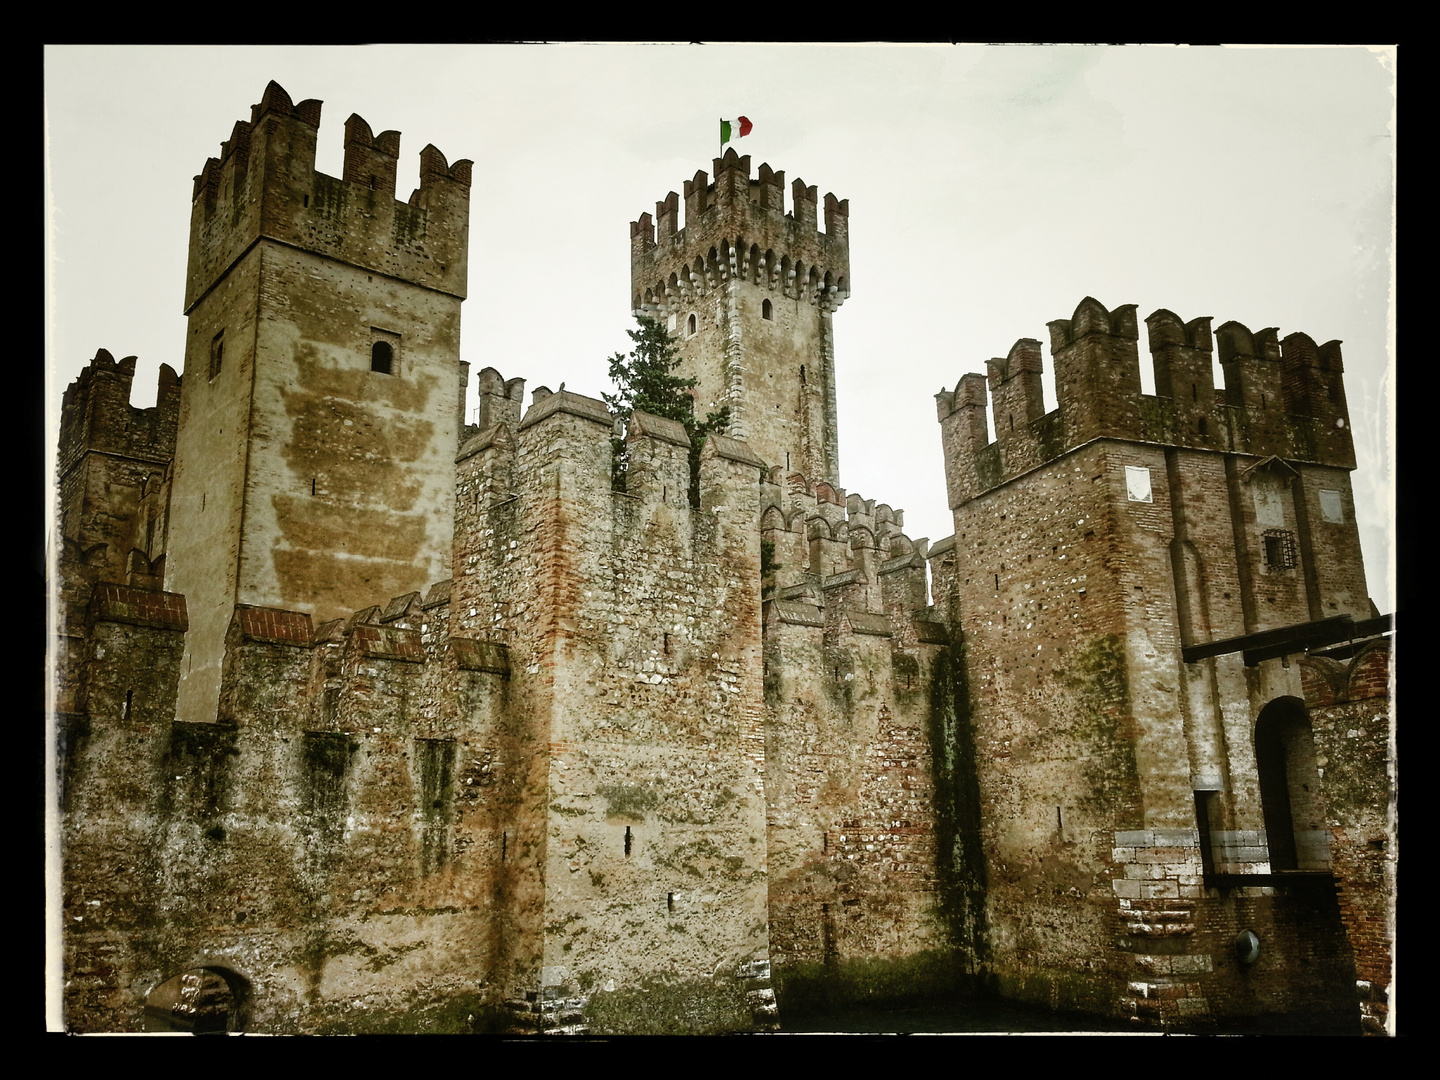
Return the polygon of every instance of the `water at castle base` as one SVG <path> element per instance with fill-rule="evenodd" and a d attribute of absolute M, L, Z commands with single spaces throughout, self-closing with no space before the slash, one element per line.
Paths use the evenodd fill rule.
<path fill-rule="evenodd" d="M 1219 1024 L 1212 1028 L 1176 1031 L 1125 1021 L 1058 1013 L 992 1001 L 893 1010 L 866 1008 L 781 1018 L 779 1034 L 1061 1034 L 1065 1033 L 1151 1035 L 1360 1035 L 1359 1027 L 1346 1031 L 1319 1029 L 1310 1018 L 1285 1016 L 1258 1018 L 1243 1025 Z"/>

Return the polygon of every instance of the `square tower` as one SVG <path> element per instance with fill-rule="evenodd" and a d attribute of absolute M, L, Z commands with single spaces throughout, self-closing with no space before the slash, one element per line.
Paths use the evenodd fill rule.
<path fill-rule="evenodd" d="M 676 340 L 683 361 L 681 374 L 697 378 L 696 415 L 730 406 L 730 435 L 744 439 L 767 464 L 833 485 L 839 485 L 832 317 L 849 293 L 848 201 L 825 195 L 825 232 L 817 230 L 817 189 L 796 178 L 792 186 L 792 212 L 784 211 L 784 174 L 761 164 L 757 180 L 750 175 L 750 159 L 731 150 L 713 161 L 714 183 L 701 170 L 685 184 L 685 226 L 679 228 L 679 195 L 673 192 L 631 225 L 632 309 L 662 321 Z"/>
<path fill-rule="evenodd" d="M 1028 338 L 937 397 L 955 534 L 935 577 L 948 582 L 952 624 L 964 638 L 969 729 L 974 740 L 991 971 L 1007 993 L 1077 1009 L 1197 1024 L 1259 1009 L 1352 1023 L 1354 974 L 1335 899 L 1324 771 L 1304 702 L 1311 700 L 1295 643 L 1362 639 L 1374 631 L 1349 478 L 1355 459 L 1343 391 L 1340 344 L 1224 323 L 1213 335 L 1208 316 L 1186 321 L 1164 308 L 1139 321 L 1134 304 L 1109 309 L 1087 296 L 1070 317 L 1049 323 L 1058 405 L 1047 413 L 1040 396 L 1041 342 Z M 1242 931 L 1258 933 L 1267 951 L 1265 967 L 1237 961 L 1233 942 Z M 1139 339 L 1147 330 L 1157 393 L 1141 394 Z M 1218 336 L 1226 386 L 1214 386 L 1211 350 Z"/>
<path fill-rule="evenodd" d="M 400 133 L 374 134 L 357 114 L 346 122 L 344 176 L 333 178 L 314 169 L 321 101 L 294 102 L 272 81 L 248 121 L 237 122 L 218 159 L 211 158 L 195 181 L 185 305 L 189 321 L 176 457 L 167 589 L 185 594 L 195 615 L 188 638 L 179 712 L 187 720 L 214 719 L 226 630 L 235 604 L 277 607 L 326 619 L 447 576 L 452 532 L 453 466 L 461 411 L 460 308 L 466 291 L 470 161 L 449 164 L 433 145 L 421 151 L 420 186 L 405 203 L 394 199 Z"/>

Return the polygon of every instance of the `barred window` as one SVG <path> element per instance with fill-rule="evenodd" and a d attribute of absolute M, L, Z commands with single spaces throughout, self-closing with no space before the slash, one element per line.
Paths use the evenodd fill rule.
<path fill-rule="evenodd" d="M 1264 531 L 1265 556 L 1267 566 L 1279 569 L 1295 568 L 1297 560 L 1294 534 L 1288 530 L 1272 530 Z"/>

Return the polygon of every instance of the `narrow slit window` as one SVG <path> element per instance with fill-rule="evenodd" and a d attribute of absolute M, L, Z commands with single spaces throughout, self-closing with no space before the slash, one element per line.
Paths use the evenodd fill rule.
<path fill-rule="evenodd" d="M 222 368 L 224 347 L 224 334 L 223 330 L 212 339 L 210 350 L 208 376 L 209 380 L 213 381 L 219 374 Z"/>
<path fill-rule="evenodd" d="M 633 843 L 631 827 L 626 825 L 624 840 L 624 853 L 626 857 L 630 857 L 632 850 L 632 843 Z"/>

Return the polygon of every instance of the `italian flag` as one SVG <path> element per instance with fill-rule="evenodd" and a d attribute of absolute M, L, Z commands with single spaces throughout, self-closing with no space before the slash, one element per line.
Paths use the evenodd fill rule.
<path fill-rule="evenodd" d="M 741 116 L 734 121 L 726 120 L 720 120 L 721 134 L 721 147 L 734 138 L 744 137 L 750 133 L 753 125 L 748 118 Z"/>

